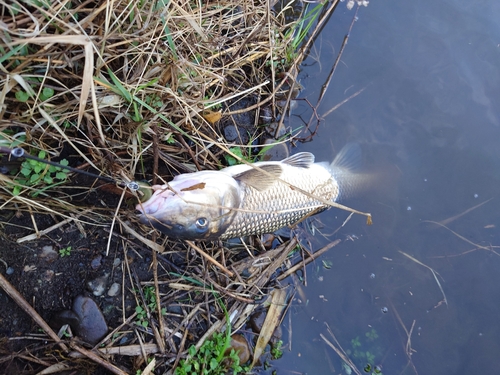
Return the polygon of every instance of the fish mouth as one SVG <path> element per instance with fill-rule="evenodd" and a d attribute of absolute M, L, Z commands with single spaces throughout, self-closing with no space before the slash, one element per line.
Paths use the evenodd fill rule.
<path fill-rule="evenodd" d="M 160 220 L 154 216 L 146 214 L 139 214 L 139 221 L 143 224 L 148 225 L 154 228 L 170 237 L 182 239 L 190 239 L 189 236 L 186 236 L 187 231 L 184 225 L 177 223 L 166 222 Z"/>
<path fill-rule="evenodd" d="M 158 212 L 161 206 L 165 205 L 166 203 L 167 197 L 157 196 L 155 198 L 154 194 L 148 201 L 141 203 L 137 204 L 135 208 L 138 211 L 142 214 L 147 215 L 153 215 Z"/>

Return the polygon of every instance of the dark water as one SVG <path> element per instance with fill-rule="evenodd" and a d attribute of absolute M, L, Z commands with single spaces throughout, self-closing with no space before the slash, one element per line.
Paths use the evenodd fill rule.
<path fill-rule="evenodd" d="M 383 182 L 376 189 L 348 202 L 352 207 L 373 213 L 374 225 L 367 227 L 362 217 L 354 217 L 330 239 L 340 238 L 343 242 L 307 268 L 307 286 L 298 293 L 285 321 L 292 338 L 285 333 L 284 342 L 292 347 L 278 363 L 278 373 L 343 374 L 341 358 L 321 339 L 320 334 L 333 341 L 327 330 L 327 323 L 363 374 L 363 364 L 381 365 L 383 374 L 500 374 L 500 247 L 500 186 L 500 2 L 496 0 L 394 1 L 372 0 L 367 8 L 361 8 L 341 61 L 318 113 L 324 113 L 356 91 L 365 88 L 362 93 L 325 118 L 312 142 L 301 145 L 299 149 L 314 152 L 319 160 L 331 160 L 336 152 L 347 142 L 360 142 L 368 166 L 381 172 Z M 301 73 L 302 95 L 314 103 L 336 56 L 354 14 L 341 3 L 318 39 Z M 339 227 L 347 215 L 336 210 L 330 210 L 320 215 L 324 232 L 331 232 Z M 291 117 L 291 125 L 298 128 L 311 114 L 303 102 Z M 448 304 L 431 271 L 400 253 L 404 252 L 435 270 Z M 483 202 L 481 206 L 447 222 L 449 230 L 427 221 L 439 222 L 454 217 Z M 315 249 L 329 242 L 316 234 Z M 325 267 L 322 261 L 331 262 L 331 268 Z M 413 327 L 410 342 L 407 333 Z"/>

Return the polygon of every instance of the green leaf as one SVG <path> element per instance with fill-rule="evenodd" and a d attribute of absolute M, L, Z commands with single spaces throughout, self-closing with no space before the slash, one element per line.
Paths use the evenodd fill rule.
<path fill-rule="evenodd" d="M 40 150 L 42 151 L 39 151 L 38 156 L 38 158 L 43 159 L 45 159 L 46 155 L 46 152 L 44 150 Z"/>
<path fill-rule="evenodd" d="M 28 101 L 29 99 L 29 94 L 23 91 L 17 91 L 15 94 L 17 100 L 24 103 Z"/>
<path fill-rule="evenodd" d="M 40 99 L 43 101 L 45 101 L 49 99 L 54 96 L 54 89 L 46 87 L 45 88 L 44 87 L 40 96 Z"/>
<path fill-rule="evenodd" d="M 33 183 L 37 181 L 40 177 L 40 175 L 38 174 L 32 174 L 29 180 L 30 183 Z"/>
<path fill-rule="evenodd" d="M 14 186 L 14 187 L 12 192 L 14 196 L 18 196 L 20 194 L 21 190 L 21 186 L 18 185 Z"/>
<path fill-rule="evenodd" d="M 108 68 L 108 73 L 115 86 L 114 88 L 113 86 L 114 91 L 120 95 L 130 103 L 132 102 L 132 96 L 130 93 L 123 85 L 114 73 L 109 69 Z"/>
<path fill-rule="evenodd" d="M 39 164 L 37 165 L 35 165 L 33 169 L 34 172 L 36 173 L 40 173 L 42 171 L 43 167 Z"/>
<path fill-rule="evenodd" d="M 21 170 L 21 174 L 25 176 L 26 177 L 27 177 L 32 173 L 32 169 L 31 168 L 23 167 Z"/>
<path fill-rule="evenodd" d="M 47 175 L 45 175 L 43 179 L 45 183 L 50 184 L 54 183 L 53 182 L 53 178 L 51 176 Z"/>
<path fill-rule="evenodd" d="M 213 371 L 214 370 L 218 367 L 218 363 L 216 358 L 212 358 L 210 362 L 210 367 Z"/>
<path fill-rule="evenodd" d="M 57 172 L 55 176 L 56 179 L 63 180 L 67 178 L 67 174 L 64 172 Z"/>

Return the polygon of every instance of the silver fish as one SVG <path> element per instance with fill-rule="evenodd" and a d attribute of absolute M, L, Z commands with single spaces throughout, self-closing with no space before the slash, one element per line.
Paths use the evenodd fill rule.
<path fill-rule="evenodd" d="M 353 172 L 353 166 L 360 163 L 361 156 L 359 145 L 350 144 L 343 148 L 331 164 L 325 162 L 315 163 L 314 154 L 307 152 L 300 152 L 281 161 L 258 162 L 248 165 L 244 164 L 228 167 L 218 171 L 203 171 L 178 175 L 169 184 L 153 186 L 154 194 L 144 203 L 138 204 L 136 208 L 141 212 L 140 221 L 153 226 L 173 238 L 191 240 L 208 240 L 225 239 L 273 232 L 279 229 L 297 222 L 309 215 L 320 212 L 329 207 L 325 202 L 336 202 L 355 191 L 362 175 Z"/>

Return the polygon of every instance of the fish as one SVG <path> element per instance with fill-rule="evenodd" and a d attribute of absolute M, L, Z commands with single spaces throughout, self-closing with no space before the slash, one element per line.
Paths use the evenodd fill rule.
<path fill-rule="evenodd" d="M 209 170 L 180 174 L 167 184 L 152 186 L 153 194 L 146 202 L 136 205 L 141 223 L 151 225 L 173 239 L 211 241 L 271 233 L 285 227 L 293 225 L 310 215 L 319 213 L 330 207 L 329 202 L 337 202 L 355 194 L 364 179 L 364 174 L 358 172 L 361 161 L 361 150 L 358 144 L 353 143 L 345 146 L 331 163 L 325 162 L 315 162 L 315 156 L 309 152 L 299 152 L 280 161 L 265 161 L 231 166 L 218 170 Z"/>

